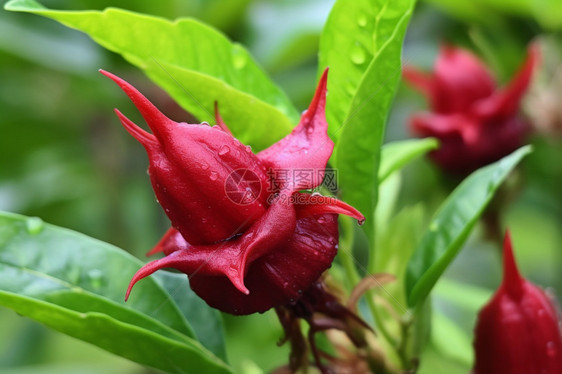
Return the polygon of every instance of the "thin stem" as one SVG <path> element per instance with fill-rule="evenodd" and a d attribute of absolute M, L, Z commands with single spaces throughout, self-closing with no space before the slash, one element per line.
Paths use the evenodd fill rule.
<path fill-rule="evenodd" d="M 353 218 L 346 216 L 340 216 L 340 221 L 342 228 L 342 234 L 340 242 L 341 250 L 339 251 L 340 255 L 340 259 L 346 274 L 346 279 L 351 289 L 360 282 L 360 277 L 354 263 L 353 252 L 354 235 Z"/>

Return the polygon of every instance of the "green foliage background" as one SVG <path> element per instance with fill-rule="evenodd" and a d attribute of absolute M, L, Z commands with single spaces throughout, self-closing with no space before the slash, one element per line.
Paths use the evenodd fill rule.
<path fill-rule="evenodd" d="M 132 108 L 127 99 L 96 71 L 100 68 L 119 74 L 148 95 L 170 117 L 177 120 L 194 119 L 120 56 L 102 49 L 84 35 L 38 16 L 0 11 L 0 210 L 40 217 L 53 225 L 69 228 L 126 249 L 140 259 L 164 232 L 169 224 L 155 201 L 145 172 L 147 160 L 143 149 L 121 128 L 111 108 Z M 76 10 L 98 9 L 113 6 L 172 19 L 182 16 L 191 16 L 220 29 L 234 41 L 244 44 L 300 111 L 306 108 L 315 86 L 320 35 L 333 1 L 214 0 L 110 1 L 41 1 L 48 8 Z M 559 6 L 547 15 L 532 7 L 530 0 L 493 1 L 486 4 L 466 0 L 455 2 L 432 0 L 418 4 L 412 18 L 403 53 L 403 62 L 429 68 L 437 51 L 437 40 L 444 39 L 479 50 L 504 82 L 520 64 L 528 40 L 538 35 L 560 29 L 562 15 Z M 536 283 L 562 291 L 562 193 L 562 163 L 561 138 L 533 138 L 534 151 L 522 167 L 526 185 L 503 218 L 511 230 L 522 272 Z M 480 226 L 446 273 L 446 279 L 437 284 L 433 301 L 435 332 L 426 355 L 427 372 L 467 372 L 472 357 L 458 352 L 467 352 L 475 312 L 499 282 L 499 261 L 490 243 L 483 240 Z M 133 373 L 154 372 L 51 330 L 0 307 L 0 373 Z M 238 373 L 266 372 L 286 362 L 287 346 L 279 348 L 274 344 L 282 335 L 273 313 L 242 318 L 225 316 L 228 357 Z M 393 218 L 418 232 L 429 225 L 431 215 L 449 191 L 441 175 L 423 158 L 403 170 L 394 210 L 403 212 Z M 406 116 L 426 106 L 421 96 L 402 86 L 394 103 L 384 141 L 407 139 Z M 381 232 L 380 242 L 389 243 L 401 235 L 390 230 Z M 358 258 L 365 257 L 366 242 L 360 237 L 354 248 Z M 552 36 L 554 49 L 562 50 L 560 34 Z M 344 117 L 350 103 L 343 103 L 339 115 Z M 135 121 L 139 120 L 134 111 L 126 112 Z M 261 137 L 248 137 L 247 141 L 259 141 Z M 361 137 L 360 133 L 340 136 Z M 458 299 L 459 289 L 466 298 Z"/>

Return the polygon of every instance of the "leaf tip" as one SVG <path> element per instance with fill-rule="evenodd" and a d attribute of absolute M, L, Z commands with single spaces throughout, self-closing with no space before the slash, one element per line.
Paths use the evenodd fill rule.
<path fill-rule="evenodd" d="M 34 0 L 10 0 L 4 5 L 4 9 L 8 11 L 32 12 L 35 10 L 43 10 L 47 9 L 42 5 Z"/>

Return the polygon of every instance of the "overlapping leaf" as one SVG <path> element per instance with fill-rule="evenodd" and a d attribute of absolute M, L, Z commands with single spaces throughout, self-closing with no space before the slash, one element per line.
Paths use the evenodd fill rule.
<path fill-rule="evenodd" d="M 402 0 L 394 1 L 378 0 L 374 1 L 362 0 L 350 2 L 339 0 L 334 6 L 321 36 L 319 72 L 329 65 L 330 69 L 326 115 L 329 123 L 329 132 L 336 145 L 334 158 L 338 169 L 340 186 L 344 200 L 359 209 L 367 219 L 366 229 L 371 231 L 377 199 L 380 153 L 387 117 L 401 74 L 401 49 L 406 28 L 415 0 Z"/>
<path fill-rule="evenodd" d="M 229 369 L 220 359 L 199 343 L 189 323 L 170 294 L 153 278 L 146 279 L 139 286 L 143 287 L 142 296 L 132 297 L 126 305 L 123 300 L 124 292 L 130 278 L 141 265 L 140 261 L 125 252 L 107 244 L 70 231 L 47 225 L 37 218 L 28 218 L 2 212 L 0 216 L 0 304 L 45 324 L 54 329 L 86 341 L 139 363 L 171 372 L 184 373 L 198 373 L 203 372 L 228 373 Z M 191 314 L 199 312 L 197 323 L 218 326 L 217 315 L 200 303 L 190 303 Z M 216 341 L 201 335 L 203 341 L 215 341 L 211 346 L 220 356 L 225 350 Z M 222 329 L 218 328 L 209 334 L 221 335 Z M 179 301 L 183 294 L 174 294 Z M 166 352 L 165 358 L 160 352 Z"/>
<path fill-rule="evenodd" d="M 169 93 L 179 103 L 202 121 L 213 122 L 213 104 L 218 101 L 223 118 L 240 140 L 259 149 L 265 148 L 288 133 L 298 121 L 298 114 L 284 93 L 274 85 L 245 49 L 238 44 L 231 42 L 220 32 L 196 20 L 184 18 L 172 22 L 158 17 L 139 14 L 119 9 L 109 8 L 103 11 L 64 11 L 50 10 L 33 0 L 13 0 L 4 5 L 7 10 L 33 13 L 54 19 L 69 27 L 85 32 L 103 47 L 120 54 L 131 63 L 144 70 L 146 74 Z"/>
<path fill-rule="evenodd" d="M 474 172 L 458 186 L 443 204 L 433 218 L 429 227 L 409 262 L 406 275 L 406 287 L 408 294 L 408 304 L 413 307 L 427 296 L 439 278 L 460 250 L 463 243 L 499 187 L 511 171 L 531 150 L 530 146 L 525 146 L 496 162 Z"/>

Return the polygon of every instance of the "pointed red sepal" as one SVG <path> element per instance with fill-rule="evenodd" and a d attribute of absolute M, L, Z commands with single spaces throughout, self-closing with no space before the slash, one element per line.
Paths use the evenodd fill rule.
<path fill-rule="evenodd" d="M 507 230 L 504 238 L 503 259 L 503 275 L 502 288 L 506 290 L 507 294 L 514 298 L 519 298 L 523 291 L 524 280 L 521 276 L 519 272 L 513 251 L 509 230 Z"/>
<path fill-rule="evenodd" d="M 154 247 L 154 248 L 147 253 L 146 254 L 147 257 L 162 252 L 166 255 L 178 250 L 187 250 L 190 246 L 181 235 L 175 228 L 171 227 Z"/>
<path fill-rule="evenodd" d="M 114 110 L 120 121 L 127 131 L 138 141 L 144 146 L 147 151 L 151 150 L 159 144 L 158 141 L 154 135 L 147 132 L 141 128 L 124 115 L 117 109 Z"/>
<path fill-rule="evenodd" d="M 516 114 L 520 107 L 520 102 L 530 83 L 534 71 L 536 67 L 540 62 L 540 52 L 539 47 L 535 42 L 528 46 L 526 60 L 512 80 L 502 89 L 498 91 L 490 97 L 483 100 L 475 105 L 474 110 L 475 114 L 483 117 L 506 118 Z"/>
<path fill-rule="evenodd" d="M 173 254 L 162 258 L 148 263 L 141 267 L 135 274 L 131 280 L 129 284 L 128 288 L 126 292 L 125 301 L 127 301 L 134 285 L 140 280 L 163 268 L 174 268 L 174 265 L 177 261 L 177 257 Z"/>
<path fill-rule="evenodd" d="M 342 201 L 335 198 L 318 194 L 296 193 L 294 198 L 297 203 L 295 207 L 297 215 L 297 219 L 303 218 L 315 215 L 329 214 L 329 213 L 346 215 L 356 219 L 361 226 L 365 222 L 365 218 L 358 210 Z"/>
<path fill-rule="evenodd" d="M 170 135 L 177 124 L 162 113 L 143 95 L 129 83 L 113 74 L 100 69 L 100 73 L 111 79 L 125 92 L 140 112 L 155 136 L 160 139 L 166 134 Z"/>
<path fill-rule="evenodd" d="M 291 192 L 303 189 L 312 189 L 318 186 L 322 181 L 323 175 L 320 171 L 324 170 L 333 150 L 334 145 L 327 133 L 328 126 L 325 116 L 327 81 L 328 69 L 326 69 L 320 79 L 313 99 L 307 111 L 303 114 L 299 123 L 289 135 L 258 154 L 258 156 L 266 166 L 273 169 L 288 170 L 303 169 L 311 172 L 311 178 L 291 178 L 287 180 L 280 180 L 281 188 Z"/>
<path fill-rule="evenodd" d="M 219 112 L 218 103 L 216 100 L 214 103 L 214 113 L 217 126 L 225 132 L 229 134 L 230 135 L 232 135 L 232 133 L 222 118 Z"/>

